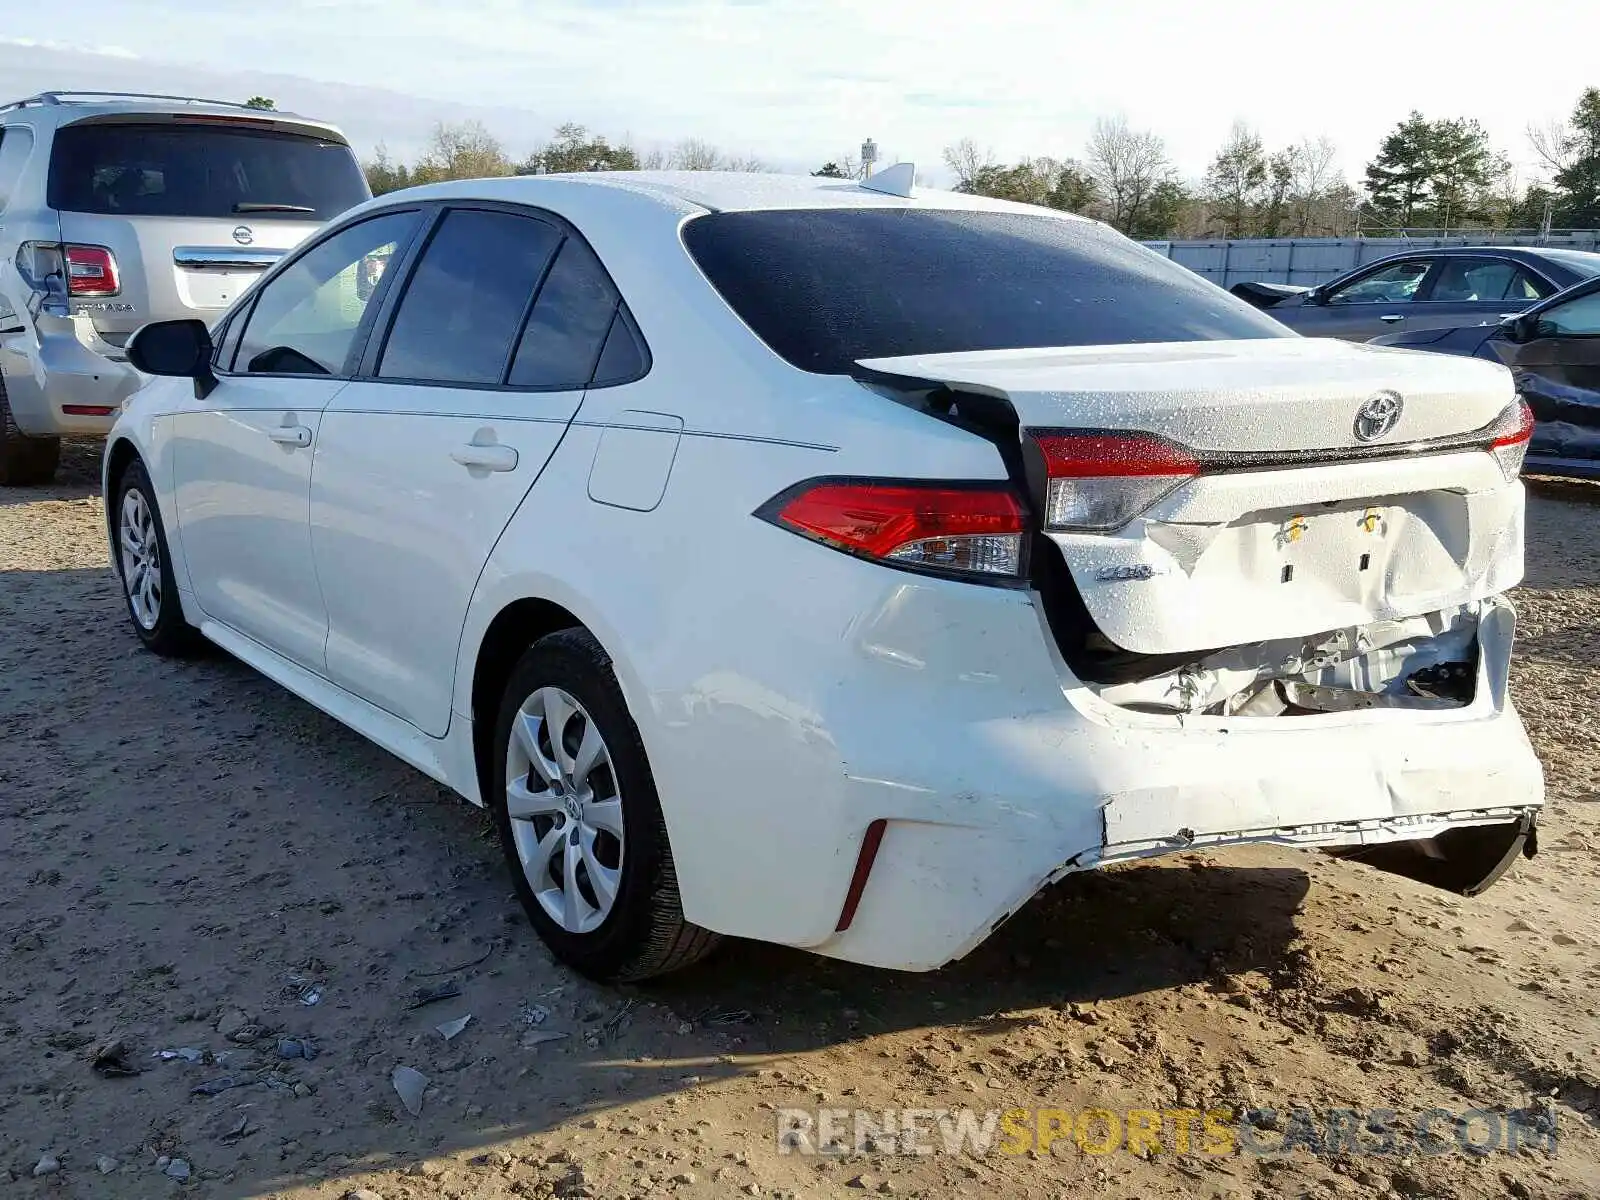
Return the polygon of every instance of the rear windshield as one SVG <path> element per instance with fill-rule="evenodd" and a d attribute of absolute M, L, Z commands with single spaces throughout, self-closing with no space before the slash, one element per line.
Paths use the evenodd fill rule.
<path fill-rule="evenodd" d="M 279 132 L 197 124 L 151 124 L 98 123 L 65 127 L 55 137 L 49 174 L 48 201 L 58 211 L 129 216 L 325 220 L 368 198 L 369 191 L 352 151 L 341 143 Z"/>
<path fill-rule="evenodd" d="M 856 359 L 960 351 L 1294 336 L 1284 325 L 1198 276 L 1093 222 L 999 212 L 895 209 L 819 209 L 717 213 L 695 218 L 682 231 L 687 249 L 721 295 L 762 340 L 791 364 L 811 372 L 847 375 Z"/>
<path fill-rule="evenodd" d="M 1584 278 L 1590 278 L 1600 275 L 1600 253 L 1540 248 L 1539 254 L 1569 269 Z"/>

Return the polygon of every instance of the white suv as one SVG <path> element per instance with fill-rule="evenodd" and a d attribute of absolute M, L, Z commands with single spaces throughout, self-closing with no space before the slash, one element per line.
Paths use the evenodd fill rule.
<path fill-rule="evenodd" d="M 195 320 L 140 329 L 129 356 L 156 379 L 134 396 L 110 436 L 105 463 L 108 535 L 135 632 L 156 653 L 182 653 L 207 638 L 496 815 L 509 865 L 534 925 L 559 955 L 600 979 L 636 978 L 690 962 L 721 933 L 770 940 L 864 963 L 923 970 L 964 954 L 1043 886 L 1065 873 L 1175 851 L 1258 842 L 1334 849 L 1463 893 L 1483 889 L 1531 846 L 1543 777 L 1506 690 L 1514 616 L 1503 595 L 1522 575 L 1522 461 L 1532 422 L 1499 364 L 1301 338 L 1238 299 L 1094 222 L 994 200 L 910 189 L 905 169 L 868 183 L 780 176 L 625 174 L 463 181 L 392 194 L 350 213 L 261 280 L 211 334 Z"/>
<path fill-rule="evenodd" d="M 62 434 L 104 435 L 123 400 L 141 381 L 125 362 L 124 345 L 134 329 L 152 320 L 218 317 L 258 275 L 327 219 L 371 196 L 357 161 L 342 134 L 329 125 L 288 114 L 211 101 L 116 94 L 49 92 L 0 107 L 0 486 L 41 483 L 54 474 Z"/>

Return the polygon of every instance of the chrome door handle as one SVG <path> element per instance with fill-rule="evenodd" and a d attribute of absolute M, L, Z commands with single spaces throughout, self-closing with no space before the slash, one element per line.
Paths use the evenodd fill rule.
<path fill-rule="evenodd" d="M 508 472 L 516 469 L 519 459 L 518 453 L 513 447 L 497 444 L 484 445 L 472 443 L 452 449 L 450 456 L 454 461 L 470 469 L 480 469 L 499 472 Z"/>
<path fill-rule="evenodd" d="M 310 445 L 312 440 L 312 432 L 309 428 L 304 426 L 295 425 L 278 427 L 268 430 L 268 436 L 275 442 L 291 446 L 306 447 Z"/>
<path fill-rule="evenodd" d="M 1379 317 L 1380 320 L 1387 323 L 1393 323 L 1402 321 L 1406 318 L 1401 314 L 1386 314 Z"/>

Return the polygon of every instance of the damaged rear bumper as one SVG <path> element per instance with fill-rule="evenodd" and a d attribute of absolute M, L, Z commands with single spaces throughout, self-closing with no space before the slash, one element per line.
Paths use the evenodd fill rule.
<path fill-rule="evenodd" d="M 1161 715 L 1117 709 L 1083 686 L 1068 691 L 1071 712 L 1035 715 L 975 731 L 988 744 L 989 788 L 983 799 L 880 791 L 864 779 L 862 800 L 888 820 L 860 905 L 848 929 L 811 948 L 825 954 L 900 969 L 930 969 L 965 955 L 1041 888 L 1074 871 L 1188 850 L 1262 844 L 1355 852 L 1404 845 L 1407 853 L 1374 857 L 1372 864 L 1469 893 L 1493 881 L 1526 846 L 1543 801 L 1543 772 L 1506 691 L 1514 616 L 1509 602 L 1485 601 L 1480 614 L 1476 686 L 1471 703 L 1443 710 L 1377 709 L 1270 718 Z M 1466 873 L 1429 870 L 1466 846 Z M 976 748 L 969 737 L 953 740 L 951 753 L 972 754 Z M 967 821 L 950 819 L 966 800 Z"/>

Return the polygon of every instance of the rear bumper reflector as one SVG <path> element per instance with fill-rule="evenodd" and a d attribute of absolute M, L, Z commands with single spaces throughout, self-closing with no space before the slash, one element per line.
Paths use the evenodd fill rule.
<path fill-rule="evenodd" d="M 869 824 L 863 838 L 856 865 L 835 932 L 844 932 L 850 927 L 857 910 L 883 838 L 887 822 L 883 819 L 876 819 Z"/>
<path fill-rule="evenodd" d="M 83 416 L 109 416 L 117 411 L 117 406 L 86 405 L 63 405 L 61 409 L 64 415 Z"/>

